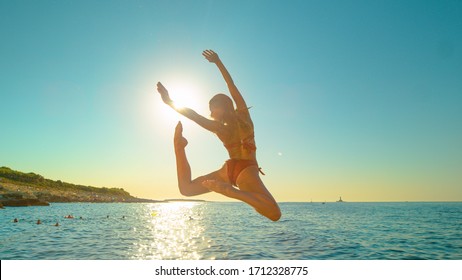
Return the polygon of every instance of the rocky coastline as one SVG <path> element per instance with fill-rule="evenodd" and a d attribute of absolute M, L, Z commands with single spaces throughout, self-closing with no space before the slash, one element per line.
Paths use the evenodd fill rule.
<path fill-rule="evenodd" d="M 79 185 L 63 182 L 59 180 L 55 181 L 45 178 L 40 175 L 33 173 L 25 173 L 13 170 L 7 167 L 0 167 L 0 209 L 7 207 L 40 206 L 47 206 L 51 203 L 80 202 L 92 202 L 96 203 L 105 202 L 159 202 L 155 200 L 134 197 L 124 190 L 120 188 L 101 188 Z"/>
<path fill-rule="evenodd" d="M 32 206 L 49 206 L 49 203 L 35 198 L 24 198 L 23 195 L 14 193 L 8 193 L 0 195 L 0 196 L 0 208 L 7 207 L 13 207 Z"/>
<path fill-rule="evenodd" d="M 7 207 L 43 206 L 48 206 L 52 203 L 65 203 L 80 202 L 103 203 L 115 202 L 134 203 L 147 202 L 145 203 L 160 202 L 157 200 L 139 198 L 128 195 L 103 194 L 94 192 L 79 192 L 67 190 L 56 190 L 49 188 L 38 188 L 34 186 L 19 184 L 0 182 L 0 209 Z"/>

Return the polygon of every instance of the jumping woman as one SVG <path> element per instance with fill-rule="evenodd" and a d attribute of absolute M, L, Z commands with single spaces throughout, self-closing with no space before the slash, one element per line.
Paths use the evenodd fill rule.
<path fill-rule="evenodd" d="M 209 102 L 212 120 L 205 118 L 189 108 L 178 108 L 174 106 L 174 102 L 170 99 L 167 89 L 159 82 L 156 87 L 164 103 L 170 106 L 179 113 L 195 122 L 207 130 L 216 134 L 227 150 L 230 158 L 221 168 L 207 175 L 201 176 L 193 180 L 191 178 L 191 169 L 185 153 L 185 148 L 188 143 L 182 134 L 182 125 L 180 121 L 175 129 L 174 144 L 177 168 L 178 185 L 181 194 L 185 196 L 196 196 L 212 191 L 219 193 L 228 197 L 240 200 L 252 206 L 257 212 L 275 222 L 280 219 L 281 213 L 278 205 L 260 178 L 260 170 L 256 158 L 256 147 L 254 137 L 254 128 L 247 105 L 224 65 L 216 53 L 211 50 L 206 50 L 201 54 L 210 62 L 217 66 L 226 82 L 232 99 L 226 95 L 221 93 L 214 96 Z M 236 106 L 234 109 L 233 99 Z"/>

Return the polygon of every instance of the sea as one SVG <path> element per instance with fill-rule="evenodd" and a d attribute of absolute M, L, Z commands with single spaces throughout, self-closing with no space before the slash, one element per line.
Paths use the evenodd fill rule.
<path fill-rule="evenodd" d="M 246 204 L 238 202 L 168 202 L 162 203 L 54 203 L 47 207 L 8 207 L 0 210 L 0 260 L 7 260 L 305 260 L 458 260 L 462 260 L 462 202 L 445 202 L 327 203 L 280 203 L 282 218 L 275 223 L 261 216 Z M 74 218 L 66 218 L 69 214 Z M 36 223 L 40 218 L 41 224 Z"/>

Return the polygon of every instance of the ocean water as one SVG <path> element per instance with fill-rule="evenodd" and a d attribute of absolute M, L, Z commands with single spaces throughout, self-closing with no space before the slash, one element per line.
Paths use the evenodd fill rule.
<path fill-rule="evenodd" d="M 192 260 L 201 259 L 262 260 L 281 259 L 340 260 L 403 259 L 462 259 L 462 203 L 350 203 L 280 203 L 283 216 L 279 222 L 272 222 L 260 216 L 247 205 L 237 202 L 172 202 L 147 204 L 135 203 L 131 204 L 113 203 L 106 204 L 74 203 L 55 203 L 48 207 L 5 208 L 0 210 L 0 259 L 52 259 L 121 260 L 142 259 Z M 68 215 L 73 215 L 75 219 L 64 219 Z M 19 223 L 13 223 L 13 218 L 19 218 Z M 36 225 L 37 218 L 43 223 Z M 59 221 L 60 227 L 53 226 Z"/>

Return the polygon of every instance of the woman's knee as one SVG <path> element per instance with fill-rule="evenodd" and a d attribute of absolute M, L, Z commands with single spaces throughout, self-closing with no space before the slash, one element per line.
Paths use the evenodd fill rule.
<path fill-rule="evenodd" d="M 180 194 L 184 196 L 189 197 L 194 196 L 193 192 L 190 191 L 192 190 L 188 190 L 190 189 L 180 187 L 179 190 L 180 190 Z"/>
<path fill-rule="evenodd" d="M 273 221 L 277 221 L 281 218 L 282 214 L 279 207 L 276 205 L 274 206 L 272 206 L 269 212 L 267 217 L 271 220 Z"/>
<path fill-rule="evenodd" d="M 183 182 L 179 182 L 179 190 L 181 195 L 188 197 L 196 195 L 193 188 L 193 184 L 191 183 Z"/>
<path fill-rule="evenodd" d="M 259 208 L 255 208 L 257 211 L 258 212 L 269 219 L 273 221 L 278 221 L 281 217 L 282 214 L 278 205 L 274 200 L 270 200 L 272 201 L 265 201 L 263 205 Z"/>
<path fill-rule="evenodd" d="M 188 197 L 200 195 L 209 192 L 211 192 L 203 186 L 202 187 L 201 181 L 199 182 L 195 180 L 196 181 L 188 182 L 179 182 L 178 186 L 181 195 Z"/>

